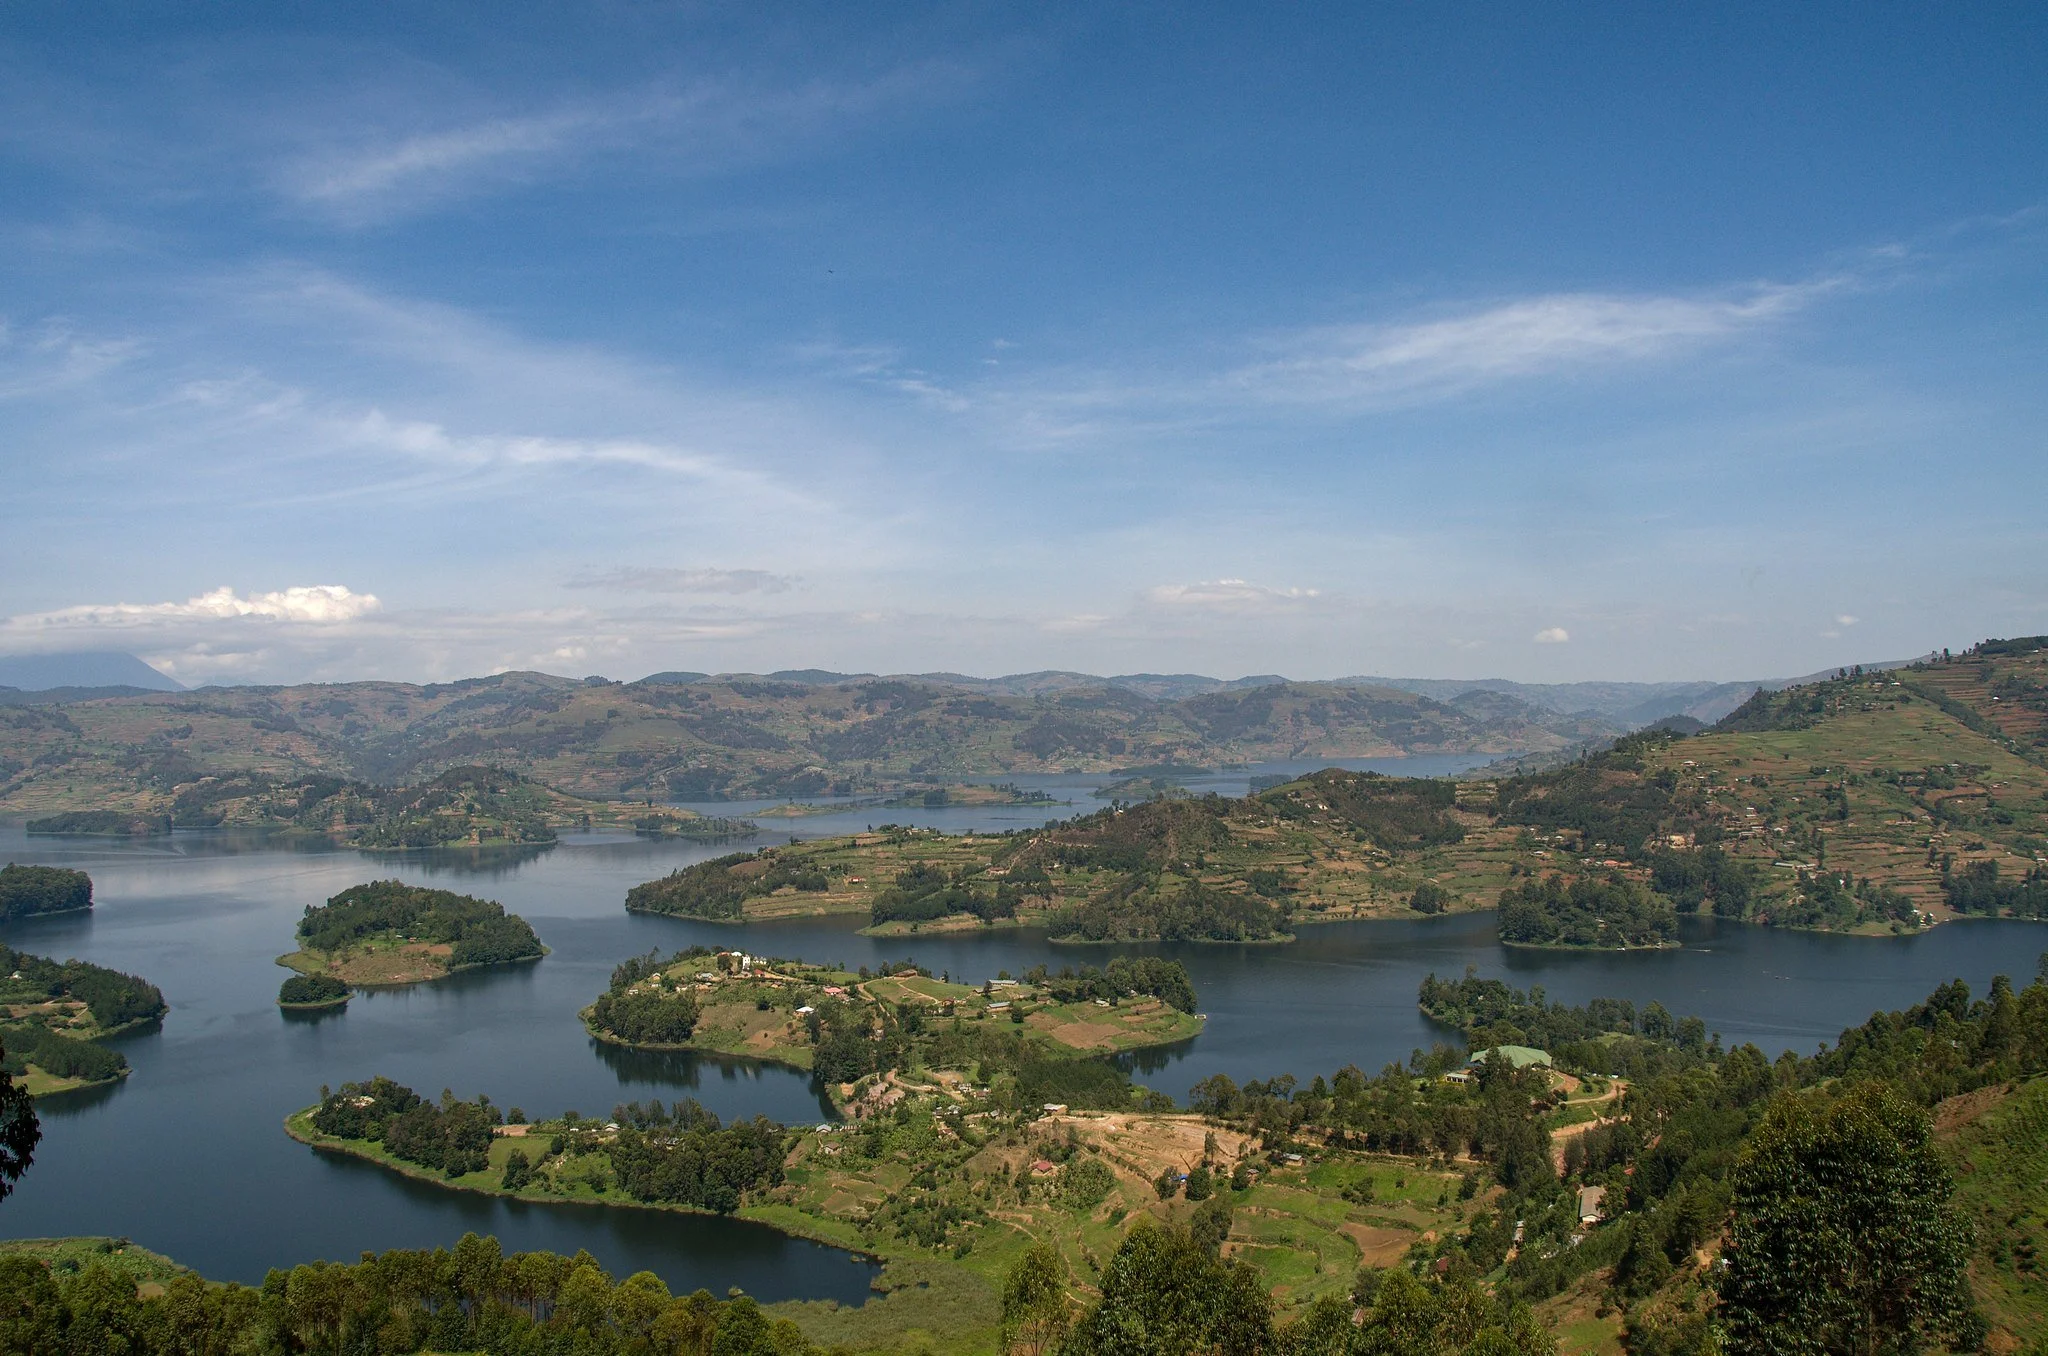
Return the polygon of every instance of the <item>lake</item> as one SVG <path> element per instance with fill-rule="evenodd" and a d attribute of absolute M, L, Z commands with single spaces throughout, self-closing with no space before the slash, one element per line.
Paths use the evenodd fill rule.
<path fill-rule="evenodd" d="M 857 936 L 857 920 L 802 920 L 732 927 L 625 913 L 628 887 L 732 847 L 584 835 L 539 853 L 388 855 L 211 833 L 132 842 L 31 838 L 0 828 L 0 859 L 80 867 L 95 878 L 92 913 L 25 920 L 0 929 L 10 946 L 139 973 L 161 987 L 172 1009 L 160 1030 L 120 1040 L 134 1071 L 120 1087 L 41 1101 L 45 1137 L 34 1166 L 0 1210 L 0 1236 L 123 1235 L 220 1279 L 258 1282 L 267 1268 L 388 1248 L 450 1245 L 466 1230 L 496 1234 L 508 1249 L 587 1250 L 616 1275 L 651 1269 L 677 1290 L 739 1286 L 765 1301 L 804 1296 L 860 1302 L 873 1268 L 849 1254 L 740 1221 L 637 1209 L 529 1204 L 439 1189 L 291 1142 L 280 1123 L 328 1085 L 384 1073 L 432 1097 L 445 1087 L 539 1116 L 572 1108 L 593 1116 L 629 1099 L 694 1097 L 719 1115 L 814 1123 L 827 1109 L 805 1075 L 693 1055 L 629 1053 L 591 1041 L 576 1017 L 626 956 L 704 943 L 857 966 L 906 957 L 970 982 L 1045 965 L 1099 964 L 1117 948 L 1055 945 L 1034 930 L 882 940 Z M 1514 951 L 1497 945 L 1491 914 L 1315 926 L 1288 946 L 1166 945 L 1121 948 L 1170 955 L 1187 963 L 1210 1022 L 1202 1037 L 1133 1062 L 1139 1081 L 1180 1098 L 1205 1075 L 1311 1077 L 1352 1063 L 1371 1071 L 1450 1035 L 1416 1010 L 1422 976 L 1477 970 L 1571 1003 L 1606 994 L 1700 1016 L 1727 1041 L 1806 1052 L 1877 1009 L 1905 1006 L 1952 977 L 1981 993 L 1996 972 L 2030 979 L 2048 932 L 2022 922 L 1957 922 L 1910 939 L 1825 937 L 1693 919 L 1680 949 L 1623 955 Z M 384 876 L 491 897 L 530 920 L 552 953 L 541 962 L 397 991 L 358 994 L 344 1012 L 290 1018 L 273 1004 L 300 913 L 349 885 Z M 1077 781 L 1071 806 L 879 811 L 864 807 L 767 824 L 763 842 L 887 820 L 993 831 L 1101 807 Z"/>

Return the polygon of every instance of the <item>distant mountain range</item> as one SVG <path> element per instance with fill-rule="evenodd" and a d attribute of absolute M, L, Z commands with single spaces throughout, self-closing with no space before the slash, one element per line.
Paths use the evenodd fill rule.
<path fill-rule="evenodd" d="M 181 691 L 183 686 L 130 653 L 115 651 L 77 651 L 56 653 L 0 655 L 0 687 L 36 692 L 58 689 L 123 688 L 150 691 Z"/>
<path fill-rule="evenodd" d="M 1316 681 L 1316 685 L 1396 689 L 1448 702 L 1475 692 L 1496 693 L 1560 715 L 1584 715 L 1635 729 L 1667 716 L 1686 715 L 1709 724 L 1731 711 L 1759 687 L 1773 690 L 1808 678 L 1725 682 L 1622 682 L 1592 681 L 1562 684 L 1531 684 L 1502 679 L 1426 679 L 1361 675 Z M 894 676 L 898 679 L 1023 697 L 1106 686 L 1166 702 L 1215 693 L 1289 684 L 1295 681 L 1276 673 L 1225 679 L 1196 674 L 1125 674 L 1106 677 L 1071 671 L 1046 670 L 987 679 L 943 671 Z M 756 677 L 770 681 L 829 686 L 880 680 L 883 675 L 810 669 L 725 677 Z M 687 683 L 707 680 L 712 674 L 667 671 L 640 681 L 654 683 Z"/>
<path fill-rule="evenodd" d="M 460 766 L 485 765 L 521 772 L 567 794 L 596 798 L 694 801 L 881 791 L 993 776 L 1116 772 L 1136 768 L 1469 752 L 1557 761 L 1651 723 L 1717 720 L 1765 683 L 1525 683 L 1360 677 L 1303 683 L 1268 674 L 1226 681 L 1195 674 L 1092 675 L 1052 670 L 985 679 L 944 672 L 891 677 L 802 669 L 762 675 L 665 672 L 631 683 L 517 672 L 429 685 L 376 682 L 158 690 L 170 681 L 128 655 L 46 656 L 16 676 L 129 678 L 119 685 L 0 689 L 0 815 L 24 817 L 77 810 L 153 811 L 181 785 L 233 773 L 342 777 L 385 786 L 414 784 Z"/>

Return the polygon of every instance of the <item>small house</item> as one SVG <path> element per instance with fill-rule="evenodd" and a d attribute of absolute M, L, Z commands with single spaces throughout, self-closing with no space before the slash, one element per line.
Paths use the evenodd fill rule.
<path fill-rule="evenodd" d="M 1595 1225 L 1601 1221 L 1606 1187 L 1596 1185 L 1582 1187 L 1578 1193 L 1579 1201 L 1578 1205 L 1581 1224 L 1588 1227 Z"/>

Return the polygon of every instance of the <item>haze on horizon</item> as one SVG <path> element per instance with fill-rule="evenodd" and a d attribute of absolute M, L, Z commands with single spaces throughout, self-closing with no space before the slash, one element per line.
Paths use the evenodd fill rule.
<path fill-rule="evenodd" d="M 2048 271 L 2047 16 L 2037 7 L 1721 6 L 1708 14 L 1610 6 L 1193 8 L 1015 5 L 414 7 L 352 11 L 148 4 L 92 12 L 36 0 L 0 16 L 0 652 L 129 650 L 184 683 L 449 678 L 513 668 L 632 677 L 661 670 L 1029 671 L 1729 680 L 1799 673 L 2048 628 Z"/>

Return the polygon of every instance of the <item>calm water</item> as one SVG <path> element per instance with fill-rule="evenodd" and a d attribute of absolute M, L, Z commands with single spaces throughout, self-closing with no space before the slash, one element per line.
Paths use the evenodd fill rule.
<path fill-rule="evenodd" d="M 872 1271 L 849 1255 L 735 1221 L 636 1210 L 520 1204 L 436 1189 L 289 1141 L 279 1123 L 327 1085 L 384 1072 L 432 1096 L 445 1087 L 538 1114 L 606 1112 L 620 1100 L 693 1096 L 721 1115 L 816 1121 L 824 1105 L 802 1075 L 682 1055 L 635 1055 L 595 1044 L 575 1017 L 626 955 L 705 942 L 856 965 L 906 956 L 970 981 L 1045 964 L 1100 963 L 1112 949 L 1055 945 L 1032 931 L 938 938 L 864 939 L 849 920 L 724 927 L 624 913 L 626 888 L 722 848 L 585 837 L 526 858 L 374 858 L 345 849 L 293 850 L 201 834 L 142 844 L 33 839 L 0 829 L 0 859 L 78 866 L 94 874 L 97 906 L 91 914 L 13 923 L 0 936 L 20 949 L 92 960 L 151 978 L 172 1005 L 162 1030 L 122 1042 L 135 1072 L 117 1089 L 43 1101 L 45 1139 L 34 1168 L 0 1209 L 0 1235 L 124 1234 L 220 1279 L 258 1280 L 267 1267 L 388 1247 L 449 1245 L 467 1229 L 498 1234 L 508 1248 L 587 1249 L 618 1275 L 649 1268 L 677 1289 L 742 1287 L 761 1297 L 863 1298 Z M 1218 1070 L 1239 1079 L 1379 1067 L 1443 1037 L 1414 1007 L 1423 974 L 1458 974 L 1468 965 L 1571 1002 L 1611 994 L 1699 1015 L 1728 1041 L 1805 1051 L 1879 1008 L 1903 1006 L 1955 976 L 1981 991 L 1995 972 L 2031 977 L 2048 932 L 2020 923 L 1956 923 L 1914 939 L 1829 938 L 1695 922 L 1683 950 L 1622 956 L 1510 952 L 1494 943 L 1490 915 L 1320 926 L 1287 947 L 1154 946 L 1187 962 L 1210 1020 L 1201 1038 L 1144 1060 L 1140 1080 L 1180 1098 L 1194 1081 Z M 487 895 L 528 918 L 553 951 L 542 963 L 395 992 L 358 995 L 344 1013 L 288 1019 L 273 1004 L 299 912 L 350 884 L 381 875 Z M 873 817 L 959 828 L 1011 827 L 1098 807 L 1082 786 L 1072 808 L 873 812 Z M 835 816 L 777 822 L 775 834 L 841 831 Z"/>

